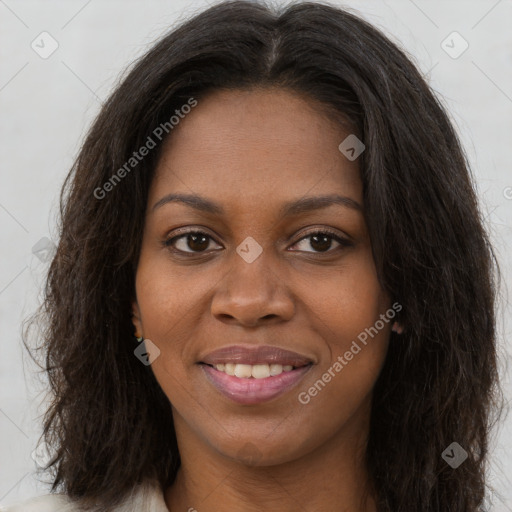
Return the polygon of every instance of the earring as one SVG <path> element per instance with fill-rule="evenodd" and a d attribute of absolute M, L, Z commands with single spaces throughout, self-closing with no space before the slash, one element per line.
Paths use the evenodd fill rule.
<path fill-rule="evenodd" d="M 403 330 L 403 326 L 401 326 L 398 322 L 394 322 L 394 323 L 392 326 L 392 332 L 394 332 L 398 334 L 402 334 Z"/>
<path fill-rule="evenodd" d="M 135 332 L 134 336 L 135 336 L 138 342 L 144 341 L 142 340 L 145 339 L 141 336 L 140 336 L 138 332 Z"/>

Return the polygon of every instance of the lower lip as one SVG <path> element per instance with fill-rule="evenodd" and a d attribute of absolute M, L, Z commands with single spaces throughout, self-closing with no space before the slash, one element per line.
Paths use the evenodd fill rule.
<path fill-rule="evenodd" d="M 207 378 L 223 395 L 240 404 L 251 405 L 268 401 L 286 392 L 296 385 L 310 369 L 312 365 L 301 367 L 278 375 L 260 379 L 250 378 L 240 378 L 229 375 L 205 364 L 200 364 Z"/>

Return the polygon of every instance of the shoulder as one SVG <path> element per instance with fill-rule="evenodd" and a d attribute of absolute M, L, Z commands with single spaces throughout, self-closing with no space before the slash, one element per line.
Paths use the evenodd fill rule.
<path fill-rule="evenodd" d="M 4 507 L 0 505 L 0 512 L 75 512 L 78 510 L 64 495 L 58 494 L 49 494 Z"/>
<path fill-rule="evenodd" d="M 131 492 L 115 510 L 118 512 L 133 512 L 134 510 L 148 512 L 169 512 L 165 504 L 163 492 L 161 488 L 156 481 L 146 481 L 141 484 L 134 486 Z M 64 494 L 49 494 L 7 506 L 0 505 L 0 512 L 80 512 L 80 508 Z"/>

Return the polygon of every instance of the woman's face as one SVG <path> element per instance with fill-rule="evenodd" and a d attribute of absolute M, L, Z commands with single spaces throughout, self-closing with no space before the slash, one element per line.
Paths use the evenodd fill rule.
<path fill-rule="evenodd" d="M 141 252 L 136 277 L 136 301 L 132 304 L 136 330 L 161 351 L 150 367 L 171 403 L 180 451 L 193 445 L 205 453 L 220 455 L 248 463 L 270 465 L 295 460 L 344 439 L 349 444 L 367 434 L 371 392 L 386 355 L 391 323 L 381 321 L 391 304 L 378 282 L 363 212 L 363 195 L 357 160 L 349 161 L 337 147 L 350 134 L 324 117 L 316 104 L 283 89 L 218 91 L 203 99 L 173 130 L 165 145 L 149 194 Z M 293 352 L 296 356 L 275 352 L 275 348 Z M 183 196 L 183 200 L 172 200 L 171 193 Z M 363 335 L 372 326 L 372 337 Z"/>

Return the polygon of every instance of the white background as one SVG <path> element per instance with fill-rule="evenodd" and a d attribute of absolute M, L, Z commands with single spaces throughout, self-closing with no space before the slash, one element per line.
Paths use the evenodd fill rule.
<path fill-rule="evenodd" d="M 123 69 L 164 33 L 180 20 L 193 14 L 213 2 L 84 0 L 46 1 L 0 0 L 0 233 L 1 237 L 0 300 L 1 353 L 0 362 L 0 503 L 7 504 L 46 492 L 47 488 L 37 481 L 33 474 L 35 465 L 31 455 L 40 432 L 39 415 L 43 388 L 37 385 L 33 366 L 23 352 L 20 335 L 22 322 L 34 309 L 40 296 L 42 279 L 47 266 L 32 253 L 33 246 L 44 236 L 54 240 L 58 193 L 88 127 Z M 502 301 L 499 316 L 499 328 L 503 383 L 507 399 L 512 397 L 511 373 L 505 367 L 511 353 L 510 336 L 511 325 L 507 293 L 511 281 L 512 215 L 512 163 L 512 0 L 445 1 L 409 0 L 345 2 L 399 43 L 414 59 L 448 109 L 457 127 L 471 162 L 479 190 L 479 194 L 503 273 Z M 497 511 L 512 510 L 512 420 L 510 415 L 494 438 L 490 482 L 504 499 L 492 508 Z M 30 47 L 42 31 L 48 31 L 60 46 L 49 58 L 43 59 Z M 456 30 L 470 45 L 456 60 L 445 53 L 440 43 Z M 463 42 L 456 37 L 447 40 L 457 50 Z"/>

